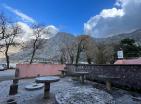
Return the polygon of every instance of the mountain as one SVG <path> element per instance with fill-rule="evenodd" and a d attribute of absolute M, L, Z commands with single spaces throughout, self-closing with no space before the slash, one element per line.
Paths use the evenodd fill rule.
<path fill-rule="evenodd" d="M 52 59 L 55 57 L 57 61 L 58 60 L 60 59 L 59 55 L 60 53 L 60 49 L 66 44 L 71 44 L 72 42 L 75 38 L 72 34 L 67 33 L 63 32 L 60 32 L 58 33 L 53 37 L 49 39 L 42 39 L 43 43 L 44 43 L 42 47 L 40 47 L 40 49 L 36 51 L 35 59 L 38 60 L 43 60 L 41 61 Z M 29 48 L 22 49 L 18 52 L 10 55 L 10 60 L 14 62 L 19 62 L 20 59 L 21 62 L 30 60 L 32 49 L 32 48 L 33 47 Z M 33 46 L 30 44 L 32 44 L 31 41 L 29 41 L 25 44 L 27 45 L 27 44 L 31 46 Z"/>
<path fill-rule="evenodd" d="M 131 38 L 135 40 L 137 43 L 141 44 L 141 29 L 139 29 L 130 33 L 125 33 L 113 36 L 112 37 L 104 38 L 95 39 L 96 42 L 101 42 L 107 44 L 114 43 L 118 43 L 123 39 L 127 38 Z"/>
<path fill-rule="evenodd" d="M 50 60 L 59 60 L 60 58 L 60 49 L 64 47 L 65 44 L 70 44 L 74 42 L 72 41 L 74 41 L 76 37 L 69 33 L 61 32 L 60 32 L 58 33 L 53 37 L 49 39 L 42 39 L 43 44 L 44 43 L 42 47 L 41 46 L 39 50 L 37 50 L 35 57 L 36 60 L 40 60 L 44 61 L 52 59 Z M 125 33 L 110 37 L 106 38 L 92 38 L 98 43 L 102 43 L 110 45 L 114 43 L 119 43 L 119 41 L 125 38 L 133 38 L 136 42 L 141 44 L 141 29 L 130 33 Z M 32 50 L 32 46 L 31 48 L 27 48 L 23 49 L 18 47 L 17 51 L 14 54 L 13 50 L 11 53 L 10 51 L 10 60 L 13 62 L 19 62 L 28 61 L 30 59 Z M 28 45 L 32 45 L 31 41 L 29 41 L 24 44 L 25 46 Z M 2 58 L 2 62 L 4 60 L 3 56 Z"/>

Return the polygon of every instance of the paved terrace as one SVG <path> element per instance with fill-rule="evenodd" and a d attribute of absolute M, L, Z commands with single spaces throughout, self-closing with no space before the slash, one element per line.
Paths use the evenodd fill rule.
<path fill-rule="evenodd" d="M 43 97 L 43 89 L 38 90 L 34 91 L 26 91 L 24 87 L 29 84 L 30 84 L 35 81 L 34 79 L 26 80 L 21 80 L 19 83 L 19 90 L 18 94 L 14 97 L 16 99 L 17 103 L 18 104 L 56 104 L 56 100 L 61 104 L 141 104 L 141 95 L 136 93 L 132 93 L 119 89 L 113 88 L 110 92 L 106 90 L 104 85 L 96 84 L 98 83 L 92 83 L 87 81 L 85 84 L 81 84 L 80 82 L 76 80 L 72 80 L 72 78 L 68 77 L 64 78 L 62 78 L 59 82 L 53 83 L 51 85 L 51 98 L 47 100 L 44 100 Z M 11 86 L 12 81 L 3 81 L 1 82 L 0 83 L 0 104 L 6 104 L 6 100 L 10 98 L 8 95 L 9 89 L 10 84 Z M 55 101 L 55 97 L 56 99 Z"/>

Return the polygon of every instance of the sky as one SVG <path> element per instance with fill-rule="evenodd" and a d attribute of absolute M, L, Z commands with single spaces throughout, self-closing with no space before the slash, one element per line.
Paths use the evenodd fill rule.
<path fill-rule="evenodd" d="M 87 22 L 88 19 L 93 16 L 100 12 L 102 9 L 107 8 L 111 8 L 113 5 L 115 1 L 113 0 L 0 0 L 0 9 L 1 11 L 5 11 L 10 17 L 15 18 L 16 14 L 10 11 L 10 9 L 14 9 L 17 10 L 30 17 L 34 20 L 40 23 L 48 25 L 53 25 L 59 28 L 61 30 L 59 31 L 64 31 L 69 32 L 75 34 L 79 34 L 83 33 L 83 26 L 85 22 Z M 20 18 L 18 17 L 16 18 L 20 20 Z M 9 9 L 6 7 L 10 7 Z M 31 21 L 33 22 L 32 19 Z"/>
<path fill-rule="evenodd" d="M 71 33 L 75 35 L 86 34 L 99 38 L 102 37 L 106 37 L 116 35 L 122 33 L 128 32 L 141 28 L 141 23 L 138 21 L 141 21 L 141 17 L 140 13 L 141 9 L 141 0 L 0 0 L 0 11 L 4 12 L 7 15 L 11 18 L 16 19 L 20 25 L 22 25 L 25 30 L 30 30 L 29 24 L 35 23 L 39 23 L 44 24 L 52 31 L 56 33 L 56 32 L 61 31 Z"/>

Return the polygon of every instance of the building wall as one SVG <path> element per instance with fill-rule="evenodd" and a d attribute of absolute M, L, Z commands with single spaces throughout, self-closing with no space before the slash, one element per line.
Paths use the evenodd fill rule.
<path fill-rule="evenodd" d="M 57 64 L 17 64 L 16 67 L 17 68 L 19 69 L 18 76 L 21 77 L 30 77 L 40 75 L 44 76 L 45 75 L 57 75 L 61 74 L 59 70 L 58 72 L 58 70 L 64 69 L 65 65 Z"/>
<path fill-rule="evenodd" d="M 112 80 L 112 83 L 117 86 L 125 87 L 126 88 L 141 89 L 141 65 L 66 65 L 67 70 L 71 72 L 76 71 L 87 71 L 91 73 L 87 76 L 87 79 L 95 81 L 93 80 L 96 80 L 101 82 L 105 82 L 105 80 L 101 78 L 97 77 L 100 75 L 103 75 L 116 77 L 120 77 L 120 79 L 116 80 Z"/>

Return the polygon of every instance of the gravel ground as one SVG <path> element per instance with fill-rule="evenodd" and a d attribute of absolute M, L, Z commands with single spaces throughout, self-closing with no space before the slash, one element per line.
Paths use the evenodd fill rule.
<path fill-rule="evenodd" d="M 113 90 L 109 92 L 104 89 L 102 89 L 102 86 L 99 90 L 96 86 L 95 88 L 96 84 L 91 84 L 88 82 L 84 84 L 79 83 L 79 81 L 75 81 L 68 77 L 69 78 L 64 78 L 57 82 L 51 84 L 51 92 L 50 90 L 51 95 L 50 99 L 46 100 L 43 99 L 43 89 L 33 91 L 29 91 L 25 90 L 25 86 L 30 84 L 35 81 L 33 80 L 23 80 L 19 82 L 19 91 L 17 95 L 15 96 L 8 96 L 9 87 L 12 82 L 13 81 L 4 81 L 0 83 L 0 104 L 6 104 L 6 101 L 12 97 L 13 98 L 17 101 L 17 104 L 55 104 L 55 98 L 61 104 L 141 104 L 141 96 L 140 94 L 136 94 L 138 95 L 137 97 L 133 96 L 128 92 L 123 90 L 117 89 L 113 89 Z"/>

